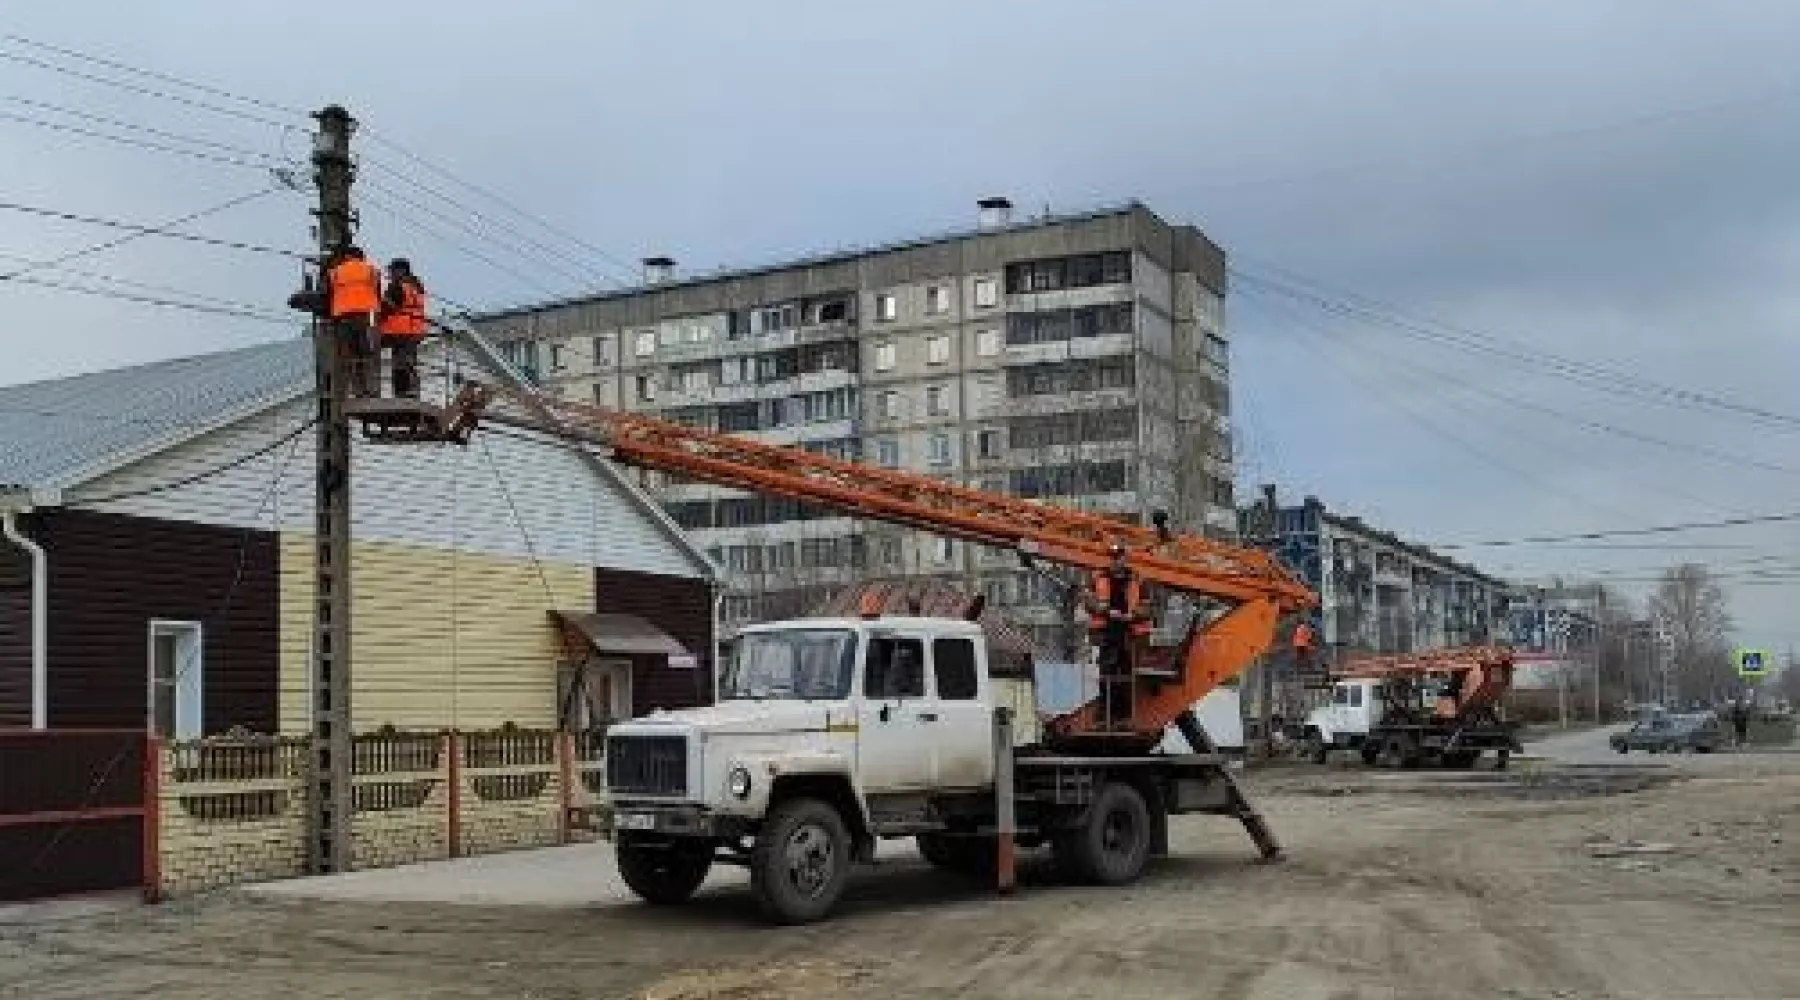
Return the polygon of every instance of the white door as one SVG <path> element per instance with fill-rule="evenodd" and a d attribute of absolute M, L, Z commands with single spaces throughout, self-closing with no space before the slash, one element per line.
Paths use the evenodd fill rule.
<path fill-rule="evenodd" d="M 202 630 L 200 623 L 153 620 L 149 627 L 147 728 L 164 739 L 187 740 L 197 739 L 204 735 L 204 672 Z"/>
<path fill-rule="evenodd" d="M 922 789 L 930 786 L 933 756 L 930 747 L 940 722 L 936 703 L 927 696 L 926 647 L 923 637 L 897 634 L 879 634 L 870 637 L 862 681 L 862 697 L 858 704 L 858 769 L 865 793 L 881 793 Z"/>
<path fill-rule="evenodd" d="M 587 672 L 588 692 L 587 707 L 589 714 L 602 717 L 583 720 L 586 725 L 608 722 L 626 721 L 633 717 L 632 673 L 631 661 L 623 659 L 607 659 L 590 665 Z"/>
<path fill-rule="evenodd" d="M 940 637 L 933 640 L 930 653 L 935 718 L 925 721 L 933 759 L 933 785 L 937 788 L 979 788 L 991 785 L 993 778 L 993 726 L 991 709 L 981 697 L 986 669 L 974 639 L 962 637 Z M 1015 720 L 1015 725 L 1023 725 L 1026 720 Z"/>

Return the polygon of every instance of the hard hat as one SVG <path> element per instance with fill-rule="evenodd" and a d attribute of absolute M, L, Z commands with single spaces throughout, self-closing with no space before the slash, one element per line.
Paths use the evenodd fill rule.
<path fill-rule="evenodd" d="M 406 258 L 398 257 L 392 259 L 389 264 L 390 268 L 399 270 L 410 271 L 411 269 L 410 261 Z"/>

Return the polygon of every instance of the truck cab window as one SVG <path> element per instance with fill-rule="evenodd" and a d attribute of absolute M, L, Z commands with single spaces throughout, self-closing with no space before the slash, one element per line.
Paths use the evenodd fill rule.
<path fill-rule="evenodd" d="M 974 700 L 978 695 L 978 674 L 973 640 L 958 638 L 940 638 L 933 641 L 933 666 L 938 698 L 945 700 Z"/>
<path fill-rule="evenodd" d="M 1350 707 L 1361 707 L 1363 702 L 1363 689 L 1360 687 L 1350 687 L 1348 694 Z"/>
<path fill-rule="evenodd" d="M 864 689 L 866 698 L 877 699 L 924 697 L 924 648 L 921 640 L 912 638 L 878 637 L 870 642 Z"/>

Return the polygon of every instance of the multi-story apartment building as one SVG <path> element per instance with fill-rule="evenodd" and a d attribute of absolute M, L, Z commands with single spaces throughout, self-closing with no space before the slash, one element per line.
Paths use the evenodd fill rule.
<path fill-rule="evenodd" d="M 851 459 L 938 475 L 970 486 L 1135 518 L 1164 508 L 1183 529 L 1233 531 L 1224 253 L 1193 227 L 1169 224 L 1139 203 L 1088 213 L 1015 220 L 1005 199 L 986 199 L 976 227 L 961 232 L 747 270 L 677 278 L 669 258 L 647 258 L 644 286 L 489 315 L 477 322 L 514 360 L 558 394 Z M 963 576 L 1045 641 L 1060 642 L 1068 615 L 1056 585 L 1021 568 L 1015 555 L 811 511 L 799 504 L 710 486 L 652 480 L 648 484 L 682 526 L 694 532 L 729 572 L 723 616 L 728 625 L 800 611 L 861 576 L 924 573 Z"/>
<path fill-rule="evenodd" d="M 1510 639 L 1509 611 L 1516 590 L 1509 584 L 1444 555 L 1369 526 L 1359 518 L 1330 512 L 1317 498 L 1307 497 L 1301 505 L 1278 508 L 1276 524 L 1280 557 L 1319 592 L 1321 600 L 1319 624 L 1324 648 L 1335 657 L 1368 653 L 1397 653 Z M 1254 505 L 1240 511 L 1246 537 L 1255 537 L 1259 507 Z"/>

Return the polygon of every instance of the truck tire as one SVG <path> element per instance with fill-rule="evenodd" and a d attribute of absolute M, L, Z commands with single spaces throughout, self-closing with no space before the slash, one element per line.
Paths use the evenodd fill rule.
<path fill-rule="evenodd" d="M 832 805 L 818 799 L 802 797 L 783 801 L 771 811 L 751 850 L 750 869 L 753 892 L 765 916 L 783 925 L 813 922 L 828 914 L 843 891 L 851 866 L 852 845 L 842 817 Z"/>
<path fill-rule="evenodd" d="M 1368 766 L 1376 766 L 1380 761 L 1382 747 L 1380 743 L 1371 739 L 1365 739 L 1358 747 L 1363 763 Z"/>
<path fill-rule="evenodd" d="M 1110 783 L 1103 786 L 1089 807 L 1084 821 L 1079 828 L 1062 832 L 1053 845 L 1059 866 L 1079 880 L 1102 885 L 1120 885 L 1134 881 L 1142 874 L 1150 854 L 1152 824 L 1149 808 L 1143 796 L 1133 787 L 1120 783 Z"/>
<path fill-rule="evenodd" d="M 1315 728 L 1308 728 L 1305 732 L 1302 743 L 1304 756 L 1315 764 L 1322 765 L 1327 763 L 1331 746 L 1324 738 L 1321 732 Z"/>
<path fill-rule="evenodd" d="M 1465 748 L 1448 752 L 1441 755 L 1440 759 L 1442 766 L 1448 769 L 1466 770 L 1472 768 L 1478 760 L 1481 752 L 1479 749 L 1469 749 Z"/>
<path fill-rule="evenodd" d="M 1381 755 L 1386 766 L 1409 769 L 1416 768 L 1420 762 L 1420 751 L 1416 741 L 1410 735 L 1403 733 L 1393 733 L 1383 740 Z"/>
<path fill-rule="evenodd" d="M 652 843 L 636 838 L 619 840 L 616 850 L 617 868 L 622 879 L 630 890 L 646 902 L 655 905 L 673 905 L 687 901 L 703 882 L 712 864 L 712 844 L 699 845 L 677 842 Z"/>
<path fill-rule="evenodd" d="M 997 843 L 993 837 L 953 837 L 940 834 L 919 834 L 916 839 L 920 855 L 936 869 L 957 875 L 975 878 L 993 877 L 997 869 Z"/>

